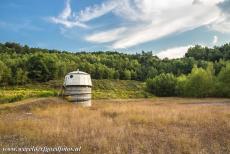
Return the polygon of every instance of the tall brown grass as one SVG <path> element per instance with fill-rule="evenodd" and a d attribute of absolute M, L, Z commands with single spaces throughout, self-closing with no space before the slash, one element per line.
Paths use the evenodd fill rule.
<path fill-rule="evenodd" d="M 92 108 L 85 108 L 56 99 L 49 99 L 11 109 L 6 109 L 0 115 L 0 146 L 5 147 L 56 146 L 67 146 L 71 147 L 82 146 L 81 153 L 128 153 L 132 154 L 139 153 L 199 153 L 230 153 L 230 100 L 206 99 L 201 100 L 189 99 L 185 99 L 165 98 L 167 99 L 137 100 L 112 100 L 94 101 Z"/>

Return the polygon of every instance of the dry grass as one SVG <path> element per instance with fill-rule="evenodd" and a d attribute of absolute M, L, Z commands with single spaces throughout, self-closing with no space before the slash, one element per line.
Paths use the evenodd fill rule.
<path fill-rule="evenodd" d="M 37 101 L 30 104 L 23 104 L 17 107 L 0 109 L 0 146 L 6 147 L 13 146 L 25 147 L 32 146 L 75 146 L 81 146 L 82 153 L 148 153 L 230 153 L 230 100 L 224 99 L 204 99 L 200 100 L 194 99 L 184 99 L 170 98 L 134 100 L 112 100 L 94 101 L 92 108 L 84 108 L 52 98 Z"/>

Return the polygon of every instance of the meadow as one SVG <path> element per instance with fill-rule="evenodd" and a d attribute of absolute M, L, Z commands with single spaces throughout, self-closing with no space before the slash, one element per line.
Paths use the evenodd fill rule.
<path fill-rule="evenodd" d="M 93 99 L 117 99 L 138 98 L 145 98 L 154 97 L 153 95 L 146 91 L 146 87 L 144 82 L 134 81 L 128 80 L 130 81 L 114 80 L 93 80 Z M 63 82 L 62 80 L 55 80 L 47 82 L 40 84 L 42 83 L 32 83 L 21 86 L 14 86 L 0 87 L 0 104 L 8 103 L 12 103 L 18 101 L 29 98 L 34 98 L 45 97 L 56 96 L 61 95 L 62 86 Z"/>
<path fill-rule="evenodd" d="M 58 98 L 51 97 L 39 99 L 27 100 L 17 103 L 13 106 L 6 106 L 2 105 L 0 108 L 0 148 L 5 147 L 21 147 L 44 146 L 52 147 L 57 146 L 65 146 L 72 147 L 81 146 L 81 153 L 99 153 L 135 153 L 178 153 L 191 154 L 200 153 L 205 154 L 214 153 L 221 154 L 230 153 L 230 99 L 194 99 L 172 98 L 131 99 L 101 100 L 93 100 L 92 107 L 88 108 L 84 108 L 75 104 L 70 103 Z"/>
<path fill-rule="evenodd" d="M 0 89 L 0 104 L 8 103 L 12 103 L 18 101 L 29 98 L 40 97 L 46 97 L 53 96 L 57 95 L 57 92 L 55 90 L 47 89 L 40 89 L 30 88 L 18 87 L 15 87 L 11 88 L 4 88 Z"/>

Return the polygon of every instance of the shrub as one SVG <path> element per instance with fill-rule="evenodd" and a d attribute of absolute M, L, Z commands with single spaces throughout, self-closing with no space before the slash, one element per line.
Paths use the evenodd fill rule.
<path fill-rule="evenodd" d="M 188 82 L 187 77 L 188 76 L 182 75 L 177 78 L 177 82 L 175 90 L 176 95 L 179 96 L 184 96 L 187 94 L 185 94 L 187 82 Z"/>
<path fill-rule="evenodd" d="M 208 70 L 201 69 L 203 68 L 198 68 L 195 66 L 192 70 L 191 74 L 188 75 L 187 80 L 187 81 L 184 86 L 185 86 L 185 96 L 194 97 L 205 97 L 212 96 L 214 89 L 214 79 L 212 69 L 210 65 L 207 69 Z"/>
<path fill-rule="evenodd" d="M 28 61 L 27 67 L 28 71 L 28 77 L 32 80 L 40 82 L 44 82 L 49 80 L 49 75 L 50 77 L 49 73 L 50 73 L 46 64 L 45 63 L 44 57 L 40 55 L 36 56 L 32 56 Z"/>
<path fill-rule="evenodd" d="M 230 63 L 228 64 L 227 65 L 227 66 L 221 69 L 220 73 L 218 75 L 217 80 L 218 80 L 216 89 L 217 91 L 217 95 L 221 97 L 230 97 Z"/>
<path fill-rule="evenodd" d="M 177 80 L 176 79 L 173 74 L 163 74 L 165 73 L 161 74 L 152 79 L 148 79 L 147 82 L 147 86 L 148 90 L 157 96 L 174 96 L 175 94 L 175 89 Z"/>

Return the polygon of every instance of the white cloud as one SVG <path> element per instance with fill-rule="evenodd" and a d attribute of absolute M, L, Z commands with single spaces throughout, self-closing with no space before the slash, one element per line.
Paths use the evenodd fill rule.
<path fill-rule="evenodd" d="M 162 51 L 158 52 L 160 53 L 155 54 L 161 59 L 167 58 L 172 59 L 181 58 L 185 56 L 185 53 L 187 53 L 187 51 L 190 47 L 194 47 L 192 45 L 188 45 L 188 46 L 177 47 L 169 49 Z"/>
<path fill-rule="evenodd" d="M 200 4 L 203 3 L 199 0 L 193 0 L 193 4 Z"/>
<path fill-rule="evenodd" d="M 88 41 L 100 43 L 104 43 L 114 41 L 118 39 L 122 36 L 122 33 L 127 29 L 123 27 L 120 28 L 114 29 L 110 31 L 107 31 L 94 34 L 86 37 L 85 39 Z"/>
<path fill-rule="evenodd" d="M 221 16 L 211 25 L 210 26 L 211 29 L 224 33 L 230 33 L 230 0 L 227 0 L 223 1 L 220 3 L 218 5 L 222 12 Z"/>
<path fill-rule="evenodd" d="M 230 33 L 230 21 L 226 21 L 224 22 L 220 22 L 222 23 L 215 24 L 211 26 L 212 29 L 223 33 Z"/>
<path fill-rule="evenodd" d="M 203 26 L 208 26 L 216 30 L 225 32 L 229 31 L 230 19 L 227 23 L 227 18 L 219 6 L 219 4 L 224 2 L 224 0 L 153 0 L 108 0 L 99 5 L 95 5 L 87 7 L 78 12 L 72 13 L 69 0 L 67 0 L 65 9 L 63 11 L 58 17 L 52 17 L 51 20 L 55 23 L 61 24 L 68 28 L 71 28 L 76 26 L 86 28 L 87 26 L 87 22 L 100 17 L 108 13 L 112 13 L 122 19 L 120 23 L 116 23 L 116 28 L 106 29 L 102 31 L 90 32 L 85 38 L 88 42 L 103 43 L 109 43 L 112 48 L 127 48 L 135 46 L 139 44 L 154 40 L 176 33 L 178 33 L 190 30 Z"/>
<path fill-rule="evenodd" d="M 79 22 L 80 21 L 72 21 L 64 20 L 59 18 L 53 17 L 51 17 L 50 20 L 55 23 L 57 24 L 61 24 L 65 26 L 66 28 L 79 27 L 84 28 L 88 28 L 88 26 L 84 24 Z"/>
<path fill-rule="evenodd" d="M 214 5 L 205 4 L 201 5 L 192 5 L 192 0 L 190 5 L 187 1 L 183 1 L 179 3 L 182 6 L 177 8 L 169 7 L 174 5 L 173 4 L 169 5 L 171 1 L 167 3 L 161 3 L 157 6 L 152 4 L 146 4 L 146 8 L 150 7 L 151 8 L 146 10 L 152 10 L 151 6 L 155 8 L 156 12 L 149 12 L 141 14 L 136 14 L 136 19 L 141 18 L 142 16 L 145 21 L 152 21 L 149 23 L 139 24 L 138 26 L 130 27 L 126 33 L 123 38 L 112 44 L 113 48 L 126 48 L 130 47 L 146 42 L 158 39 L 176 32 L 180 32 L 185 31 L 192 29 L 209 24 L 216 20 L 220 12 L 218 8 Z M 130 20 L 135 19 L 134 13 Z M 150 3 L 152 1 L 147 1 Z M 165 2 L 168 0 L 164 0 Z M 131 11 L 127 11 L 126 13 Z"/>
<path fill-rule="evenodd" d="M 218 31 L 222 33 L 230 33 L 230 14 L 229 17 L 227 15 L 223 14 L 222 16 L 211 25 L 209 27 L 212 29 L 216 31 Z"/>
<path fill-rule="evenodd" d="M 118 4 L 113 1 L 108 1 L 100 5 L 96 5 L 88 7 L 87 7 L 79 12 L 78 13 L 72 12 L 70 4 L 71 1 L 70 0 L 66 0 L 66 2 L 64 10 L 56 17 L 50 17 L 49 20 L 54 23 L 63 25 L 64 26 L 67 28 L 78 27 L 84 28 L 88 28 L 87 24 L 84 23 L 86 22 L 99 17 L 113 10 L 117 5 Z"/>
<path fill-rule="evenodd" d="M 105 3 L 100 4 L 102 5 L 95 5 L 91 7 L 87 7 L 86 9 L 80 11 L 79 15 L 76 18 L 80 21 L 82 22 L 86 22 L 96 18 L 100 17 L 113 10 L 117 5 L 118 4 L 112 1 L 108 1 Z"/>
<path fill-rule="evenodd" d="M 70 4 L 70 0 L 67 0 L 66 2 L 66 6 L 62 12 L 59 16 L 59 18 L 63 19 L 67 19 L 71 16 L 71 12 L 72 12 Z"/>
<path fill-rule="evenodd" d="M 214 36 L 213 38 L 213 42 L 212 42 L 214 45 L 218 43 L 218 36 Z"/>
<path fill-rule="evenodd" d="M 70 0 L 67 0 L 66 3 L 66 5 L 64 9 L 60 14 L 58 17 L 53 17 L 49 18 L 50 21 L 54 23 L 63 25 L 67 28 L 78 27 L 87 28 L 88 26 L 86 24 L 82 23 L 77 20 L 73 20 L 73 18 L 72 20 L 73 16 L 70 4 Z"/>
<path fill-rule="evenodd" d="M 113 14 L 114 13 L 122 18 L 126 19 L 126 22 L 134 22 L 134 24 L 126 28 L 128 29 L 122 33 L 122 37 L 118 40 L 114 42 L 111 42 L 113 48 L 128 48 L 139 44 L 158 39 L 163 37 L 177 32 L 181 32 L 193 29 L 202 26 L 208 25 L 216 21 L 220 15 L 221 12 L 217 5 L 217 4 L 223 0 L 201 0 L 197 1 L 189 0 L 177 0 L 173 1 L 169 0 L 136 0 L 132 2 L 128 0 L 121 0 L 117 3 L 117 7 L 113 10 Z M 113 29 L 110 29 L 108 33 L 104 32 L 103 33 L 104 36 L 108 35 L 110 38 L 113 37 L 112 33 Z M 93 42 L 98 42 L 96 38 L 87 40 Z M 114 35 L 114 38 L 119 37 L 116 35 Z M 112 41 L 116 40 L 116 39 L 111 39 Z M 116 29 L 113 30 L 116 31 Z"/>

